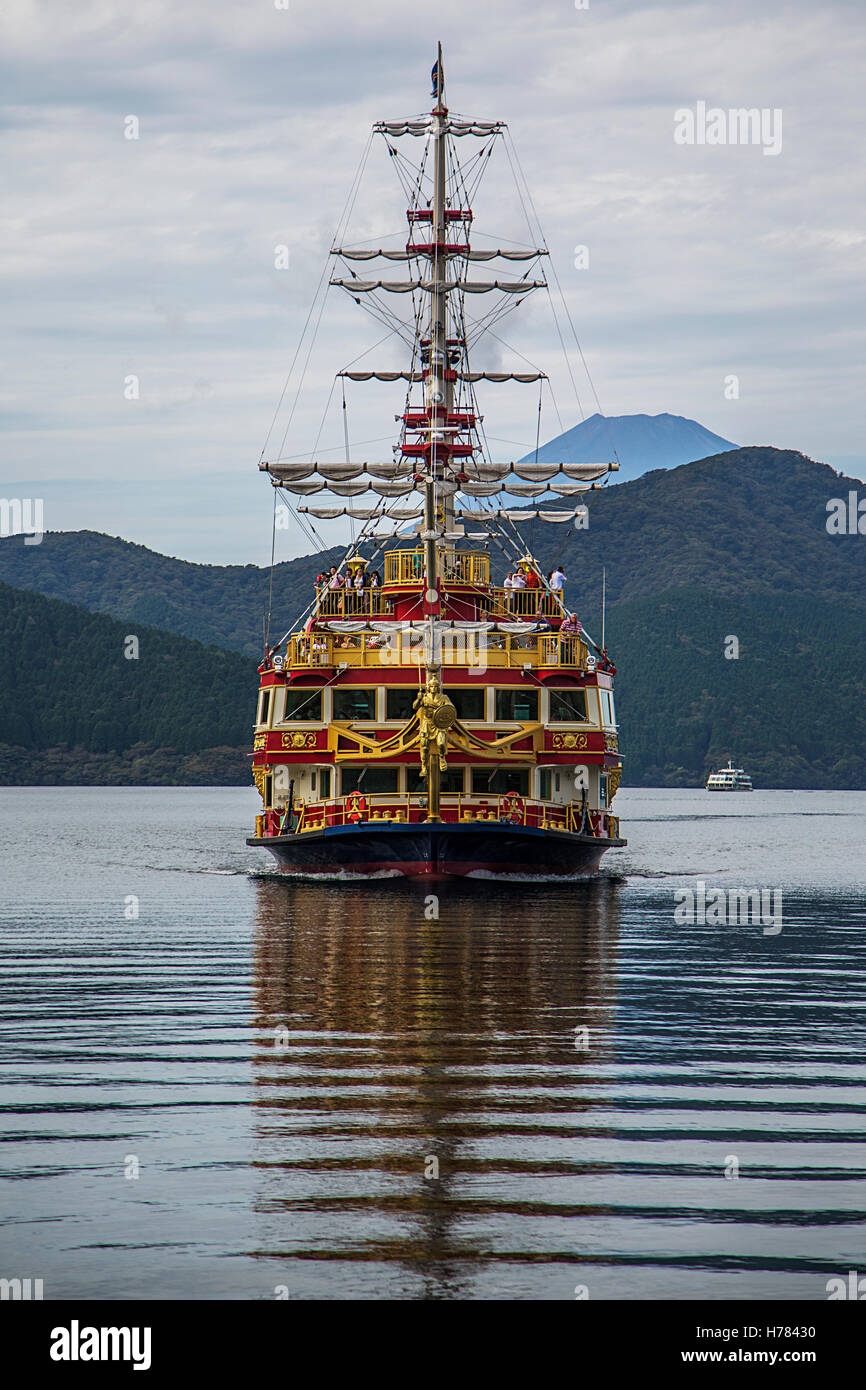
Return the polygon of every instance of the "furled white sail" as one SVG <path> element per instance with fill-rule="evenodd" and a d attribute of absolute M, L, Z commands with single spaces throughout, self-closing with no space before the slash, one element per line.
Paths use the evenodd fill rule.
<path fill-rule="evenodd" d="M 462 493 L 470 497 L 481 498 L 497 495 L 501 492 L 501 484 L 498 482 L 483 482 L 473 481 L 462 483 L 460 489 Z"/>
<path fill-rule="evenodd" d="M 471 249 L 466 245 L 450 245 L 445 246 L 445 254 L 450 257 L 467 260 L 471 262 L 485 262 L 500 258 L 513 262 L 529 261 L 537 257 L 549 255 L 548 250 L 540 248 L 531 250 L 490 249 L 480 250 Z M 401 262 L 412 261 L 430 252 L 422 245 L 413 247 L 410 242 L 406 250 L 376 249 L 354 249 L 334 248 L 330 254 L 352 261 L 365 262 L 381 257 L 393 262 Z"/>
<path fill-rule="evenodd" d="M 547 288 L 547 281 L 482 281 L 448 280 L 440 284 L 433 280 L 385 281 L 381 280 L 363 281 L 359 279 L 346 280 L 332 279 L 330 285 L 345 288 L 353 294 L 374 292 L 380 290 L 390 293 L 403 294 L 419 291 L 427 293 L 459 291 L 463 293 L 478 294 L 496 291 L 511 294 L 522 294 L 538 288 Z"/>
<path fill-rule="evenodd" d="M 548 488 L 546 484 L 509 483 L 507 485 L 508 493 L 520 498 L 537 498 L 548 492 Z"/>
<path fill-rule="evenodd" d="M 506 123 L 502 122 L 477 120 L 460 122 L 455 120 L 449 120 L 444 127 L 446 133 L 459 137 L 470 135 L 485 136 L 500 132 L 506 128 Z M 378 133 L 394 136 L 411 135 L 417 137 L 422 137 L 430 133 L 431 123 L 428 118 L 421 120 L 383 121 L 375 123 L 373 129 Z"/>
<path fill-rule="evenodd" d="M 471 383 L 485 381 L 497 383 L 516 382 L 526 384 L 548 379 L 547 374 L 540 372 L 519 373 L 515 372 L 456 372 L 456 381 Z M 413 372 L 409 371 L 357 370 L 347 370 L 337 374 L 337 377 L 360 382 L 375 380 L 385 382 L 394 382 L 400 380 L 416 383 L 422 382 L 425 378 L 425 373 L 418 371 Z"/>

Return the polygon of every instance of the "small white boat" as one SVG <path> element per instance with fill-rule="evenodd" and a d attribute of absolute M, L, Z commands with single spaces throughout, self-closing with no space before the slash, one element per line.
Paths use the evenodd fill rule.
<path fill-rule="evenodd" d="M 752 781 L 742 768 L 735 768 L 730 759 L 727 766 L 717 772 L 711 773 L 706 784 L 706 789 L 712 791 L 753 791 Z"/>

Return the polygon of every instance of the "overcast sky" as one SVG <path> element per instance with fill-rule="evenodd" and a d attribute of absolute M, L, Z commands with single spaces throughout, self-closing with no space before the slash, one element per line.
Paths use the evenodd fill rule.
<path fill-rule="evenodd" d="M 438 38 L 444 43 L 448 103 L 453 112 L 508 121 L 604 414 L 685 414 L 733 441 L 791 447 L 864 477 L 864 101 L 866 7 L 861 0 L 728 0 L 724 3 L 593 1 L 579 11 L 571 0 L 440 0 L 438 6 L 332 0 L 207 0 L 6 1 L 0 20 L 2 132 L 3 449 L 0 496 L 43 496 L 48 529 L 100 529 L 194 561 L 264 563 L 269 556 L 272 490 L 255 468 L 372 121 L 430 110 L 429 75 Z M 394 345 L 373 349 L 383 332 L 336 288 L 328 298 L 284 456 L 312 449 L 335 372 L 366 350 L 365 365 L 399 365 Z M 539 298 L 502 324 L 503 340 L 551 373 L 562 424 L 567 429 L 597 407 L 576 353 L 572 362 L 581 401 L 574 400 L 548 303 Z M 674 141 L 675 111 L 709 105 L 781 110 L 782 150 L 768 156 L 759 145 L 681 145 Z M 346 244 L 405 238 L 404 199 L 382 140 L 374 144 Z M 389 458 L 400 387 L 350 386 L 348 416 L 354 456 Z M 487 386 L 481 403 L 500 458 L 517 456 L 535 443 L 535 388 Z M 475 201 L 477 246 L 529 239 L 502 151 Z M 340 408 L 324 414 L 319 450 L 342 456 Z M 509 347 L 491 342 L 479 356 L 480 365 L 514 364 Z M 309 549 L 301 536 L 282 533 L 278 555 Z M 560 432 L 556 414 L 546 402 L 543 437 Z M 124 381 L 139 377 L 140 399 L 124 399 Z M 589 268 L 574 268 L 574 247 L 589 248 Z M 274 267 L 278 245 L 289 246 L 289 269 Z M 724 396 L 729 376 L 739 379 L 739 400 Z M 139 122 L 139 139 L 125 139 L 129 115 Z M 268 451 L 280 443 L 284 411 Z"/>

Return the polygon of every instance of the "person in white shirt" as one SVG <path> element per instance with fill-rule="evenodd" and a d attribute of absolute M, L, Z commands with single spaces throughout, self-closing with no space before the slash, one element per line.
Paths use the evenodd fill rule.
<path fill-rule="evenodd" d="M 563 605 L 563 592 L 566 575 L 561 565 L 557 565 L 552 572 L 549 578 L 548 584 L 553 598 Z"/>

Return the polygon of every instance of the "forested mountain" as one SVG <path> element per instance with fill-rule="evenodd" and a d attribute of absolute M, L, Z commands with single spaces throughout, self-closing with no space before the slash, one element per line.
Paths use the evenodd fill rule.
<path fill-rule="evenodd" d="M 758 787 L 866 789 L 866 662 L 863 650 L 864 613 L 852 606 L 800 596 L 719 596 L 700 589 L 680 588 L 649 598 L 624 601 L 608 613 L 607 638 L 617 662 L 616 697 L 625 785 L 695 785 L 731 758 L 749 771 Z M 739 659 L 725 657 L 729 637 L 738 638 Z M 600 632 L 600 622 L 591 614 L 590 631 Z"/>
<path fill-rule="evenodd" d="M 528 523 L 522 532 L 546 571 L 561 559 L 567 573 L 566 601 L 599 640 L 602 568 L 607 572 L 606 644 L 618 666 L 617 688 L 625 784 L 695 784 L 728 755 L 749 768 L 759 786 L 866 787 L 866 660 L 862 639 L 866 610 L 866 538 L 827 533 L 827 501 L 863 487 L 794 451 L 747 447 L 591 493 L 588 530 Z M 247 745 L 256 680 L 254 662 L 158 631 L 155 627 L 259 657 L 268 569 L 188 564 L 112 538 L 83 532 L 47 534 L 41 546 L 24 546 L 20 537 L 0 541 L 0 579 L 122 617 L 123 623 L 1 587 L 0 742 L 34 750 L 73 742 L 99 756 L 118 758 L 135 743 L 174 748 L 177 766 L 204 747 Z M 272 637 L 280 636 L 310 599 L 315 574 L 340 553 L 335 551 L 283 563 L 275 568 Z M 139 663 L 122 659 L 122 635 L 145 632 Z M 728 637 L 738 639 L 739 659 L 724 657 Z M 0 763 L 0 780 L 19 780 L 12 765 Z M 167 759 L 163 756 L 158 774 L 171 781 Z M 226 779 L 217 758 L 212 780 Z M 52 679 L 42 674 L 47 651 Z M 492 552 L 500 576 L 504 562 Z"/>
<path fill-rule="evenodd" d="M 196 564 L 158 554 L 143 546 L 95 532 L 48 532 L 40 545 L 25 545 L 20 536 L 0 540 L 0 581 L 79 604 L 84 607 L 261 658 L 263 647 L 263 619 L 269 595 L 269 569 L 256 566 L 227 566 Z M 314 580 L 324 564 L 337 563 L 344 553 L 339 549 L 278 564 L 274 571 L 272 627 L 275 639 L 289 629 L 309 600 Z"/>
<path fill-rule="evenodd" d="M 81 782 L 248 782 L 251 732 L 254 716 L 257 678 L 255 662 L 239 654 L 203 645 L 168 633 L 95 614 L 80 607 L 0 584 L 0 783 Z M 126 639 L 137 637 L 137 658 L 124 655 L 136 649 Z"/>
<path fill-rule="evenodd" d="M 739 449 L 591 493 L 589 528 L 579 531 L 538 522 L 523 524 L 522 532 L 546 570 L 561 559 L 570 578 L 566 596 L 580 611 L 600 593 L 602 566 L 606 566 L 608 603 L 660 594 L 680 585 L 731 594 L 808 593 L 834 601 L 866 602 L 866 570 L 862 538 L 828 535 L 826 501 L 863 485 L 793 451 L 754 447 Z M 0 581 L 259 657 L 262 650 L 262 622 L 270 585 L 268 567 L 201 565 L 170 558 L 122 540 L 87 531 L 47 533 L 41 545 L 25 546 L 21 536 L 0 540 Z M 309 602 L 316 573 L 338 560 L 343 552 L 338 549 L 279 563 L 274 569 L 272 636 L 280 636 Z M 494 548 L 493 566 L 501 572 L 504 562 Z"/>

